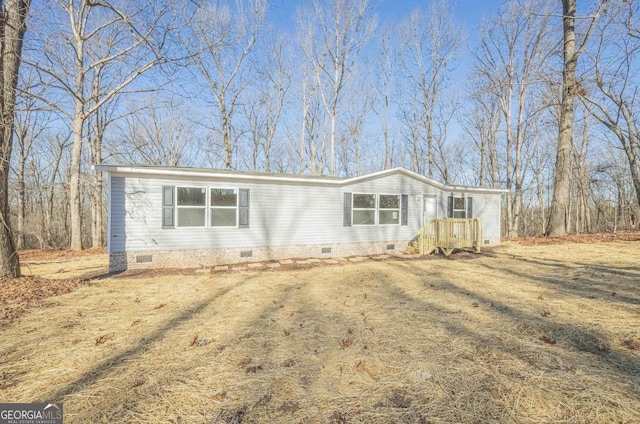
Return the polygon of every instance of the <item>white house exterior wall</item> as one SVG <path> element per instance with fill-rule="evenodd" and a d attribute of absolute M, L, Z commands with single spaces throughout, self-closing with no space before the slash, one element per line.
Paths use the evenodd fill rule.
<path fill-rule="evenodd" d="M 393 251 L 402 251 L 418 233 L 421 223 L 423 194 L 438 195 L 439 217 L 446 217 L 448 193 L 407 175 L 398 173 L 345 185 L 332 184 L 255 181 L 238 181 L 231 178 L 162 178 L 147 175 L 121 174 L 115 172 L 110 177 L 110 224 L 109 245 L 112 270 L 151 267 L 194 267 L 253 260 L 281 259 L 286 257 L 343 256 L 371 253 L 383 253 L 393 244 Z M 177 186 L 250 189 L 250 228 L 162 228 L 162 186 Z M 408 225 L 343 226 L 343 198 L 345 193 L 408 194 Z M 483 237 L 491 244 L 499 244 L 500 232 L 499 218 L 500 194 L 469 193 L 473 198 L 474 217 L 483 218 Z M 241 252 L 252 251 L 251 258 L 241 257 Z M 322 253 L 322 248 L 331 249 L 331 253 Z"/>

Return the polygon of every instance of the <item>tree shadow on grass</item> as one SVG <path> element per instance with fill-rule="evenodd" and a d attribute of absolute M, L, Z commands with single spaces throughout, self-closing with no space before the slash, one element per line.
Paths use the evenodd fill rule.
<path fill-rule="evenodd" d="M 603 332 L 577 323 L 555 321 L 551 318 L 540 315 L 535 315 L 508 305 L 497 298 L 484 296 L 472 290 L 462 288 L 447 279 L 436 272 L 427 277 L 432 280 L 438 279 L 436 288 L 468 300 L 470 307 L 481 307 L 490 309 L 522 330 L 522 333 L 516 336 L 535 338 L 541 347 L 548 343 L 555 348 L 568 349 L 590 354 L 597 364 L 605 367 L 613 374 L 624 380 L 631 379 L 640 385 L 640 360 L 636 355 L 624 351 L 617 346 L 613 346 L 609 336 Z M 453 326 L 449 320 L 442 319 L 441 324 L 452 331 L 466 333 L 466 337 L 476 341 L 481 345 L 494 345 L 511 354 L 520 357 L 522 352 L 513 349 L 509 344 L 491 337 L 486 337 L 458 326 Z M 424 303 L 428 308 L 434 306 L 397 289 L 390 289 L 390 296 L 401 297 Z M 392 266 L 401 268 L 403 272 L 407 272 L 424 279 L 425 275 L 421 270 L 413 269 L 408 265 L 392 263 Z M 512 270 L 502 268 L 498 270 L 523 278 L 528 278 L 538 282 L 547 283 L 545 278 L 522 275 Z M 520 358 L 529 362 L 528 358 Z M 596 375 L 598 370 L 592 369 Z"/>
<path fill-rule="evenodd" d="M 539 258 L 532 256 L 528 256 L 508 254 L 500 254 L 504 257 L 509 257 L 516 260 L 545 267 L 555 267 L 560 268 L 583 267 L 592 269 L 615 276 L 629 277 L 634 278 L 640 278 L 640 267 L 626 267 L 604 266 L 591 263 L 577 262 L 547 258 Z"/>
<path fill-rule="evenodd" d="M 634 293 L 636 274 L 623 273 L 604 267 L 578 264 L 579 267 L 564 266 L 562 270 L 579 272 L 593 269 L 603 274 L 590 276 L 584 275 L 573 276 L 548 273 L 539 273 L 535 274 L 518 271 L 516 267 L 511 267 L 502 265 L 494 266 L 488 263 L 480 263 L 477 265 L 497 273 L 506 273 L 516 277 L 535 281 L 546 287 L 561 291 L 578 297 L 590 299 L 597 298 L 609 298 L 613 301 L 634 305 L 640 305 L 640 297 Z M 539 265 L 543 263 L 520 258 L 514 260 Z M 622 283 L 617 283 L 616 280 L 624 279 Z"/>
<path fill-rule="evenodd" d="M 109 358 L 103 360 L 82 376 L 73 382 L 68 384 L 63 388 L 58 390 L 51 395 L 47 397 L 47 401 L 58 402 L 63 401 L 65 397 L 78 392 L 91 385 L 103 377 L 114 368 L 138 355 L 142 354 L 151 346 L 155 343 L 163 339 L 166 333 L 192 319 L 218 299 L 224 296 L 231 291 L 236 289 L 248 282 L 248 280 L 221 290 L 209 297 L 203 300 L 193 307 L 186 309 L 181 313 L 175 316 L 167 323 L 154 331 L 148 336 L 140 339 L 134 346 L 127 350 Z"/>

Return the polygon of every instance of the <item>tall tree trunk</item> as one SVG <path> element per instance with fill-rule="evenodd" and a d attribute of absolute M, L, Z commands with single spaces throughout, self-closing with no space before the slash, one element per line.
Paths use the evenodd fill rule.
<path fill-rule="evenodd" d="M 16 177 L 18 188 L 18 201 L 17 230 L 16 245 L 17 249 L 23 249 L 25 246 L 25 240 L 24 231 L 26 214 L 25 197 L 25 184 L 24 180 L 26 159 L 22 151 L 18 161 L 18 168 L 16 172 Z"/>
<path fill-rule="evenodd" d="M 571 148 L 573 141 L 574 99 L 576 92 L 576 74 L 577 56 L 575 52 L 576 41 L 575 32 L 576 0 L 563 0 L 563 39 L 564 43 L 563 60 L 563 90 L 560 108 L 559 125 L 559 130 L 554 177 L 553 195 L 549 220 L 546 235 L 554 237 L 567 235 L 567 212 L 569 196 L 570 158 Z"/>
<path fill-rule="evenodd" d="M 8 187 L 12 147 L 12 139 L 16 94 L 23 41 L 26 30 L 26 21 L 31 0 L 8 0 L 5 2 L 0 0 L 0 277 L 19 277 L 21 273 L 19 260 L 14 243 L 10 218 Z"/>
<path fill-rule="evenodd" d="M 92 187 L 92 235 L 92 248 L 98 248 L 102 247 L 104 242 L 103 231 L 103 179 L 102 172 L 95 171 L 93 176 Z M 100 151 L 98 151 L 94 161 L 96 165 L 102 164 Z"/>
<path fill-rule="evenodd" d="M 608 0 L 601 0 L 597 10 L 591 19 L 590 25 L 585 35 L 579 50 L 576 51 L 575 23 L 576 17 L 576 0 L 562 0 L 563 10 L 563 90 L 560 108 L 559 125 L 559 130 L 554 177 L 553 193 L 549 218 L 546 235 L 554 237 L 566 235 L 568 230 L 568 213 L 571 147 L 573 143 L 574 97 L 581 91 L 576 78 L 577 61 L 586 46 L 598 19 L 607 4 Z"/>
<path fill-rule="evenodd" d="M 72 131 L 73 135 L 73 144 L 71 158 L 69 185 L 70 240 L 70 250 L 83 250 L 82 239 L 81 202 L 80 184 L 81 162 L 83 143 L 83 129 L 85 118 L 84 90 L 86 70 L 83 63 L 84 53 L 84 40 L 80 38 L 76 40 L 75 51 L 76 70 L 75 81 L 75 99 Z"/>
<path fill-rule="evenodd" d="M 101 172 L 96 171 L 93 176 L 92 186 L 91 190 L 92 204 L 92 248 L 100 248 L 103 244 L 103 204 L 102 200 L 103 196 L 103 178 Z M 101 160 L 94 162 L 94 164 L 101 164 Z"/>
<path fill-rule="evenodd" d="M 330 155 L 331 153 L 330 162 L 330 175 L 335 177 L 335 144 L 336 122 L 336 118 L 335 114 L 337 105 L 336 107 L 335 105 L 330 114 L 331 127 L 330 134 Z"/>
<path fill-rule="evenodd" d="M 392 155 L 389 137 L 389 118 L 388 120 L 390 106 L 390 102 L 388 96 L 385 96 L 385 109 L 383 123 L 383 132 L 385 148 L 385 154 L 384 169 L 390 169 L 392 165 Z"/>
<path fill-rule="evenodd" d="M 305 166 L 305 152 L 306 130 L 307 122 L 308 108 L 309 108 L 306 95 L 307 85 L 306 76 L 303 80 L 302 95 L 302 117 L 301 121 L 300 144 L 300 151 L 299 155 L 300 157 L 299 174 L 303 173 Z"/>
<path fill-rule="evenodd" d="M 512 102 L 512 88 L 511 84 L 508 89 L 508 99 L 503 105 L 503 111 L 505 119 L 506 131 L 506 187 L 507 191 L 506 200 L 506 212 L 507 234 L 507 238 L 515 236 L 513 225 L 513 216 L 512 177 L 512 157 L 513 135 L 511 118 Z"/>
<path fill-rule="evenodd" d="M 54 163 L 53 170 L 52 169 L 46 196 L 46 210 L 45 214 L 46 242 L 47 246 L 52 246 L 54 241 L 53 232 L 53 224 L 54 202 L 56 183 L 56 179 L 64 151 L 65 147 L 64 143 L 59 142 Z"/>
<path fill-rule="evenodd" d="M 80 191 L 80 180 L 82 147 L 83 142 L 82 138 L 83 126 L 83 104 L 80 99 L 76 99 L 76 106 L 73 125 L 73 145 L 71 157 L 71 171 L 69 183 L 69 203 L 71 235 L 70 250 L 83 250 L 82 239 L 81 206 Z"/>
<path fill-rule="evenodd" d="M 222 93 L 219 100 L 219 104 L 221 115 L 221 119 L 222 133 L 225 152 L 225 169 L 232 169 L 233 162 L 232 151 L 233 146 L 232 145 L 230 126 L 230 117 L 227 111 L 226 102 L 226 97 L 224 93 Z"/>

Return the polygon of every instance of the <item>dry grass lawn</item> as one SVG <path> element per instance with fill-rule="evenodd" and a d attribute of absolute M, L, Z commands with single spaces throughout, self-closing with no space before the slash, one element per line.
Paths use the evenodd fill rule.
<path fill-rule="evenodd" d="M 126 273 L 92 281 L 29 310 L 0 329 L 0 402 L 63 401 L 66 422 L 197 423 L 640 423 L 640 242 L 615 241 L 607 243 L 524 246 L 511 241 L 494 252 L 464 260 L 391 259 L 283 270 L 196 274 Z M 32 273 L 48 277 L 79 275 L 106 265 L 104 254 L 49 264 L 43 258 L 28 266 Z"/>

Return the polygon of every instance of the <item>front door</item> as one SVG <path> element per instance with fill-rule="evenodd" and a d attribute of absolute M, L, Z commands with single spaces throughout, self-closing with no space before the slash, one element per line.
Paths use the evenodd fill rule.
<path fill-rule="evenodd" d="M 437 218 L 437 195 L 423 195 L 423 207 L 422 224 L 423 226 L 431 220 Z"/>

